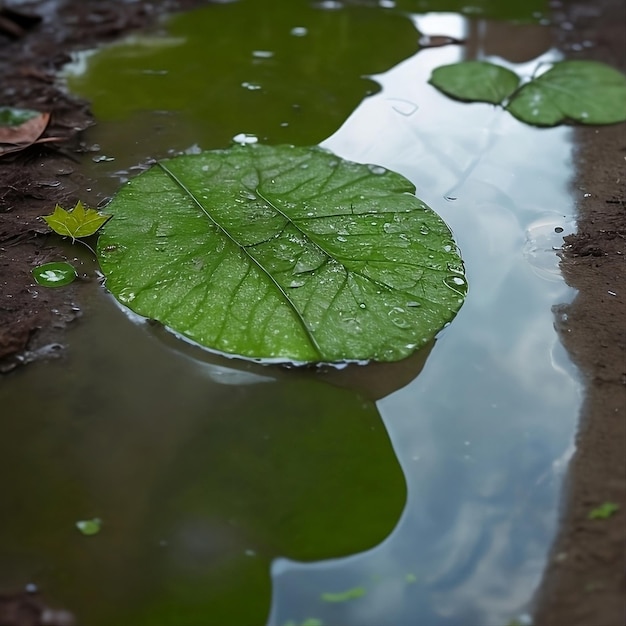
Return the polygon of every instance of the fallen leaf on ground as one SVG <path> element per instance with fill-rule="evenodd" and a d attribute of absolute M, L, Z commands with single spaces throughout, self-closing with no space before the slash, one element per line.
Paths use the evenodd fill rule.
<path fill-rule="evenodd" d="M 611 502 L 605 502 L 597 507 L 591 510 L 588 515 L 589 519 L 606 519 L 610 517 L 617 512 L 620 508 L 618 504 Z"/>
<path fill-rule="evenodd" d="M 35 267 L 31 272 L 36 282 L 42 286 L 51 287 L 58 287 L 67 285 L 74 281 L 77 276 L 75 268 L 71 264 L 64 262 L 51 262 Z"/>
<path fill-rule="evenodd" d="M 50 112 L 43 112 L 43 113 L 18 110 L 6 110 L 5 108 L 4 112 L 9 114 L 1 117 L 3 123 L 0 125 L 0 157 L 10 153 L 22 150 L 32 145 L 42 143 L 46 143 L 60 140 L 62 138 L 56 137 L 47 137 L 43 138 L 42 136 L 48 125 L 50 118 Z M 22 120 L 20 124 L 14 122 Z M 4 123 L 5 118 L 9 123 Z"/>
<path fill-rule="evenodd" d="M 51 228 L 58 234 L 71 237 L 73 241 L 77 238 L 87 237 L 94 234 L 111 216 L 102 214 L 94 209 L 88 208 L 86 209 L 80 199 L 72 210 L 67 211 L 57 204 L 53 214 L 46 216 L 41 216 Z"/>

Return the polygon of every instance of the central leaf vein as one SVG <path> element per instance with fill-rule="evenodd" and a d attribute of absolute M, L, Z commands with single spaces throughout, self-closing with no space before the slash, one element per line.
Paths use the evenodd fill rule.
<path fill-rule="evenodd" d="M 294 313 L 304 332 L 309 341 L 316 352 L 321 357 L 323 353 L 313 333 L 296 305 L 283 288 L 269 271 L 252 255 L 248 251 L 223 225 L 219 223 L 192 192 L 176 174 L 166 167 L 164 163 L 158 161 L 157 163 L 160 168 L 178 187 L 193 204 L 197 206 L 218 229 L 224 236 L 246 256 L 250 263 L 255 265 L 261 272 L 273 285 Z"/>

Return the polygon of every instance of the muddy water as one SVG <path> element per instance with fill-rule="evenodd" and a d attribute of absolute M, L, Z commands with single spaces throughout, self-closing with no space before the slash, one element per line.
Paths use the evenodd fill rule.
<path fill-rule="evenodd" d="M 557 501 L 578 412 L 579 396 L 575 373 L 556 337 L 554 306 L 573 297 L 559 275 L 556 250 L 571 227 L 569 130 L 528 128 L 494 107 L 449 101 L 426 84 L 431 68 L 463 58 L 489 56 L 529 75 L 539 60 L 554 59 L 544 27 L 465 18 L 455 14 L 406 15 L 380 7 L 299 9 L 274 15 L 257 14 L 243 4 L 213 6 L 177 20 L 154 35 L 78 61 L 88 71 L 69 80 L 72 88 L 92 98 L 102 120 L 87 136 L 95 149 L 83 165 L 98 181 L 84 199 L 95 204 L 133 174 L 135 166 L 171 153 L 221 147 L 243 132 L 271 142 L 320 142 L 343 157 L 396 169 L 416 184 L 417 194 L 452 227 L 466 263 L 470 292 L 460 314 L 427 351 L 399 365 L 331 373 L 262 367 L 206 355 L 118 308 L 94 279 L 84 285 L 84 319 L 70 335 L 66 359 L 28 366 L 0 388 L 0 401 L 16 418 L 1 425 L 0 452 L 5 513 L 0 519 L 0 586 L 35 583 L 90 624 L 301 624 L 310 619 L 326 624 L 502 625 L 527 611 L 555 530 Z M 417 31 L 468 39 L 468 44 L 416 51 Z M 96 516 L 104 521 L 100 535 L 83 538 L 73 524 Z M 88 255 L 68 247 L 86 274 L 95 272 Z"/>

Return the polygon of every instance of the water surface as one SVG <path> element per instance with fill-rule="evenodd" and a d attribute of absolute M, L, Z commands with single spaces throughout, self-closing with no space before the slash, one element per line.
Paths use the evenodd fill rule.
<path fill-rule="evenodd" d="M 70 333 L 66 360 L 34 364 L 10 377 L 0 386 L 0 402 L 17 417 L 1 425 L 0 454 L 6 504 L 0 522 L 0 586 L 34 583 L 89 624 L 300 624 L 313 618 L 332 625 L 501 625 L 527 610 L 553 538 L 562 473 L 570 453 L 579 402 L 575 373 L 556 337 L 552 307 L 573 297 L 560 277 L 555 249 L 571 228 L 570 130 L 530 128 L 492 106 L 449 101 L 426 83 L 432 67 L 469 57 L 496 59 L 529 74 L 538 61 L 557 58 L 541 25 L 516 25 L 440 12 L 414 16 L 385 6 L 317 7 L 294 3 L 290 11 L 272 12 L 262 3 L 258 14 L 244 2 L 208 7 L 176 19 L 156 35 L 121 44 L 80 61 L 87 72 L 70 79 L 71 88 L 94 99 L 94 110 L 103 119 L 86 137 L 95 148 L 83 165 L 96 182 L 83 200 L 95 204 L 151 159 L 179 152 L 223 147 L 242 132 L 272 143 L 321 143 L 344 158 L 399 170 L 417 186 L 417 194 L 449 223 L 465 260 L 470 290 L 462 311 L 428 351 L 395 368 L 365 369 L 335 375 L 258 366 L 202 353 L 127 314 L 93 281 L 85 285 L 80 326 Z M 466 38 L 468 44 L 416 51 L 420 33 Z M 104 521 L 101 534 L 82 538 L 73 523 L 96 515 Z M 80 254 L 84 269 L 94 272 L 87 256 Z"/>

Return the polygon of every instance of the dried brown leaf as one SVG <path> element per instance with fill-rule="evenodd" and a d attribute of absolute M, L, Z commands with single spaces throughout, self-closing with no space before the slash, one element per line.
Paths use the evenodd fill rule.
<path fill-rule="evenodd" d="M 43 134 L 49 122 L 50 116 L 50 112 L 44 112 L 35 117 L 29 119 L 19 126 L 0 126 L 0 144 L 11 144 L 15 146 L 24 144 L 31 145 Z"/>

